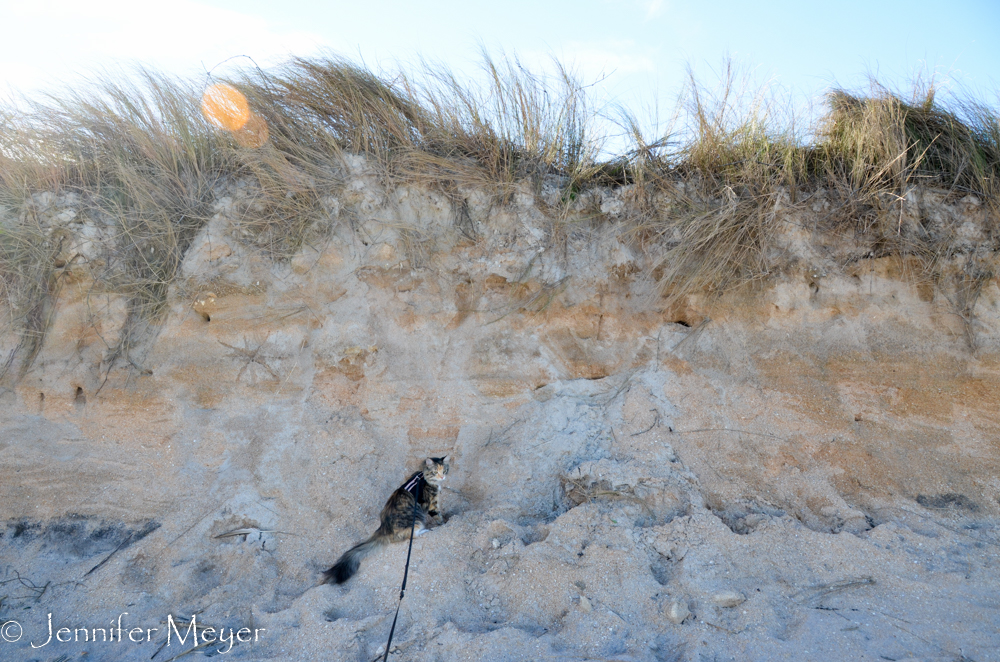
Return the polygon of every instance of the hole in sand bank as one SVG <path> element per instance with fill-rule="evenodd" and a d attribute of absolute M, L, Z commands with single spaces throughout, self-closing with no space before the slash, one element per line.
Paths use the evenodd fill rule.
<path fill-rule="evenodd" d="M 732 532 L 742 536 L 752 533 L 761 523 L 771 518 L 780 518 L 786 513 L 782 510 L 753 501 L 725 503 L 716 495 L 708 494 L 706 500 L 712 514 L 719 518 Z"/>
<path fill-rule="evenodd" d="M 549 535 L 549 527 L 544 525 L 535 525 L 526 531 L 521 537 L 522 542 L 526 546 L 539 542 L 543 542 Z"/>
<path fill-rule="evenodd" d="M 87 401 L 86 396 L 82 387 L 77 387 L 75 392 L 74 403 L 76 406 L 81 407 L 86 404 Z"/>
<path fill-rule="evenodd" d="M 918 495 L 915 500 L 920 505 L 926 508 L 934 510 L 947 510 L 951 508 L 976 512 L 979 508 L 977 504 L 968 497 L 962 494 L 954 493 L 945 493 L 947 494 L 929 495 Z"/>
<path fill-rule="evenodd" d="M 670 560 L 659 554 L 656 559 L 650 563 L 650 571 L 656 581 L 661 585 L 666 585 L 669 583 L 672 573 Z"/>

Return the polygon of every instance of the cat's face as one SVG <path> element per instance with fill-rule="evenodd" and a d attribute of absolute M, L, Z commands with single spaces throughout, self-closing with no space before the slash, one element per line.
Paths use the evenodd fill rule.
<path fill-rule="evenodd" d="M 444 481 L 449 470 L 449 465 L 448 463 L 450 456 L 436 458 L 429 458 L 425 460 L 425 466 L 423 470 L 425 480 L 436 483 Z"/>

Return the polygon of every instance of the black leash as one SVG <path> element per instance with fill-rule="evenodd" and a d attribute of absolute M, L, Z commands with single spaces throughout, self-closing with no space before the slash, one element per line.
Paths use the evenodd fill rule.
<path fill-rule="evenodd" d="M 424 478 L 422 472 L 418 472 L 403 488 L 412 495 L 414 499 L 413 518 L 411 525 L 411 533 L 409 543 L 407 556 L 401 588 L 398 605 L 390 631 L 383 658 L 383 662 L 387 662 L 402 600 L 405 595 L 415 527 L 415 522 L 417 518 L 419 504 L 419 500 L 423 485 Z"/>

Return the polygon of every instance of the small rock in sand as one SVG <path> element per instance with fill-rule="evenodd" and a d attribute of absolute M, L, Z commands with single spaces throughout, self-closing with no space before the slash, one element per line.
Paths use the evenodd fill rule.
<path fill-rule="evenodd" d="M 668 620 L 675 624 L 680 624 L 692 614 L 685 603 L 674 599 L 667 609 L 666 616 Z"/>
<path fill-rule="evenodd" d="M 735 607 L 745 602 L 746 598 L 743 594 L 733 591 L 725 591 L 714 594 L 711 599 L 713 603 L 721 607 L 730 608 Z"/>

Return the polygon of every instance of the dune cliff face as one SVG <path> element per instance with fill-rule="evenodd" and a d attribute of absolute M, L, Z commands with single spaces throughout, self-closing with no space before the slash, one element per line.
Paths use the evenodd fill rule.
<path fill-rule="evenodd" d="M 168 293 L 165 312 L 120 350 L 128 299 L 93 284 L 111 235 L 75 211 L 73 197 L 51 196 L 39 202 L 51 231 L 65 236 L 58 290 L 43 343 L 30 365 L 14 350 L 24 339 L 11 329 L 0 348 L 9 360 L 0 402 L 2 620 L 16 619 L 26 635 L 0 645 L 0 659 L 42 659 L 83 653 L 102 660 L 148 659 L 165 640 L 167 615 L 221 628 L 267 629 L 254 643 L 237 643 L 225 654 L 238 659 L 371 660 L 386 640 L 406 550 L 401 544 L 372 555 L 344 587 L 316 586 L 321 571 L 373 530 L 386 497 L 428 455 L 453 457 L 442 499 L 447 523 L 418 540 L 396 639 L 401 659 L 810 659 L 808 651 L 835 651 L 843 659 L 996 659 L 1000 478 L 1000 295 L 979 202 L 923 192 L 899 225 L 917 222 L 966 244 L 925 278 L 916 258 L 870 250 L 861 237 L 827 229 L 823 194 L 777 209 L 769 278 L 719 296 L 707 291 L 669 299 L 655 283 L 656 252 L 613 220 L 625 191 L 590 191 L 566 206 L 556 192 L 524 190 L 502 205 L 479 191 L 464 191 L 461 204 L 421 187 L 384 190 L 360 166 L 346 186 L 325 201 L 329 231 L 316 231 L 290 261 L 276 262 L 245 236 L 238 212 L 250 195 L 237 184 L 219 194 L 214 217 L 194 240 Z M 103 627 L 124 611 L 127 625 L 162 629 L 143 641 L 43 643 L 50 612 L 56 627 Z M 173 638 L 164 660 L 190 648 Z"/>

